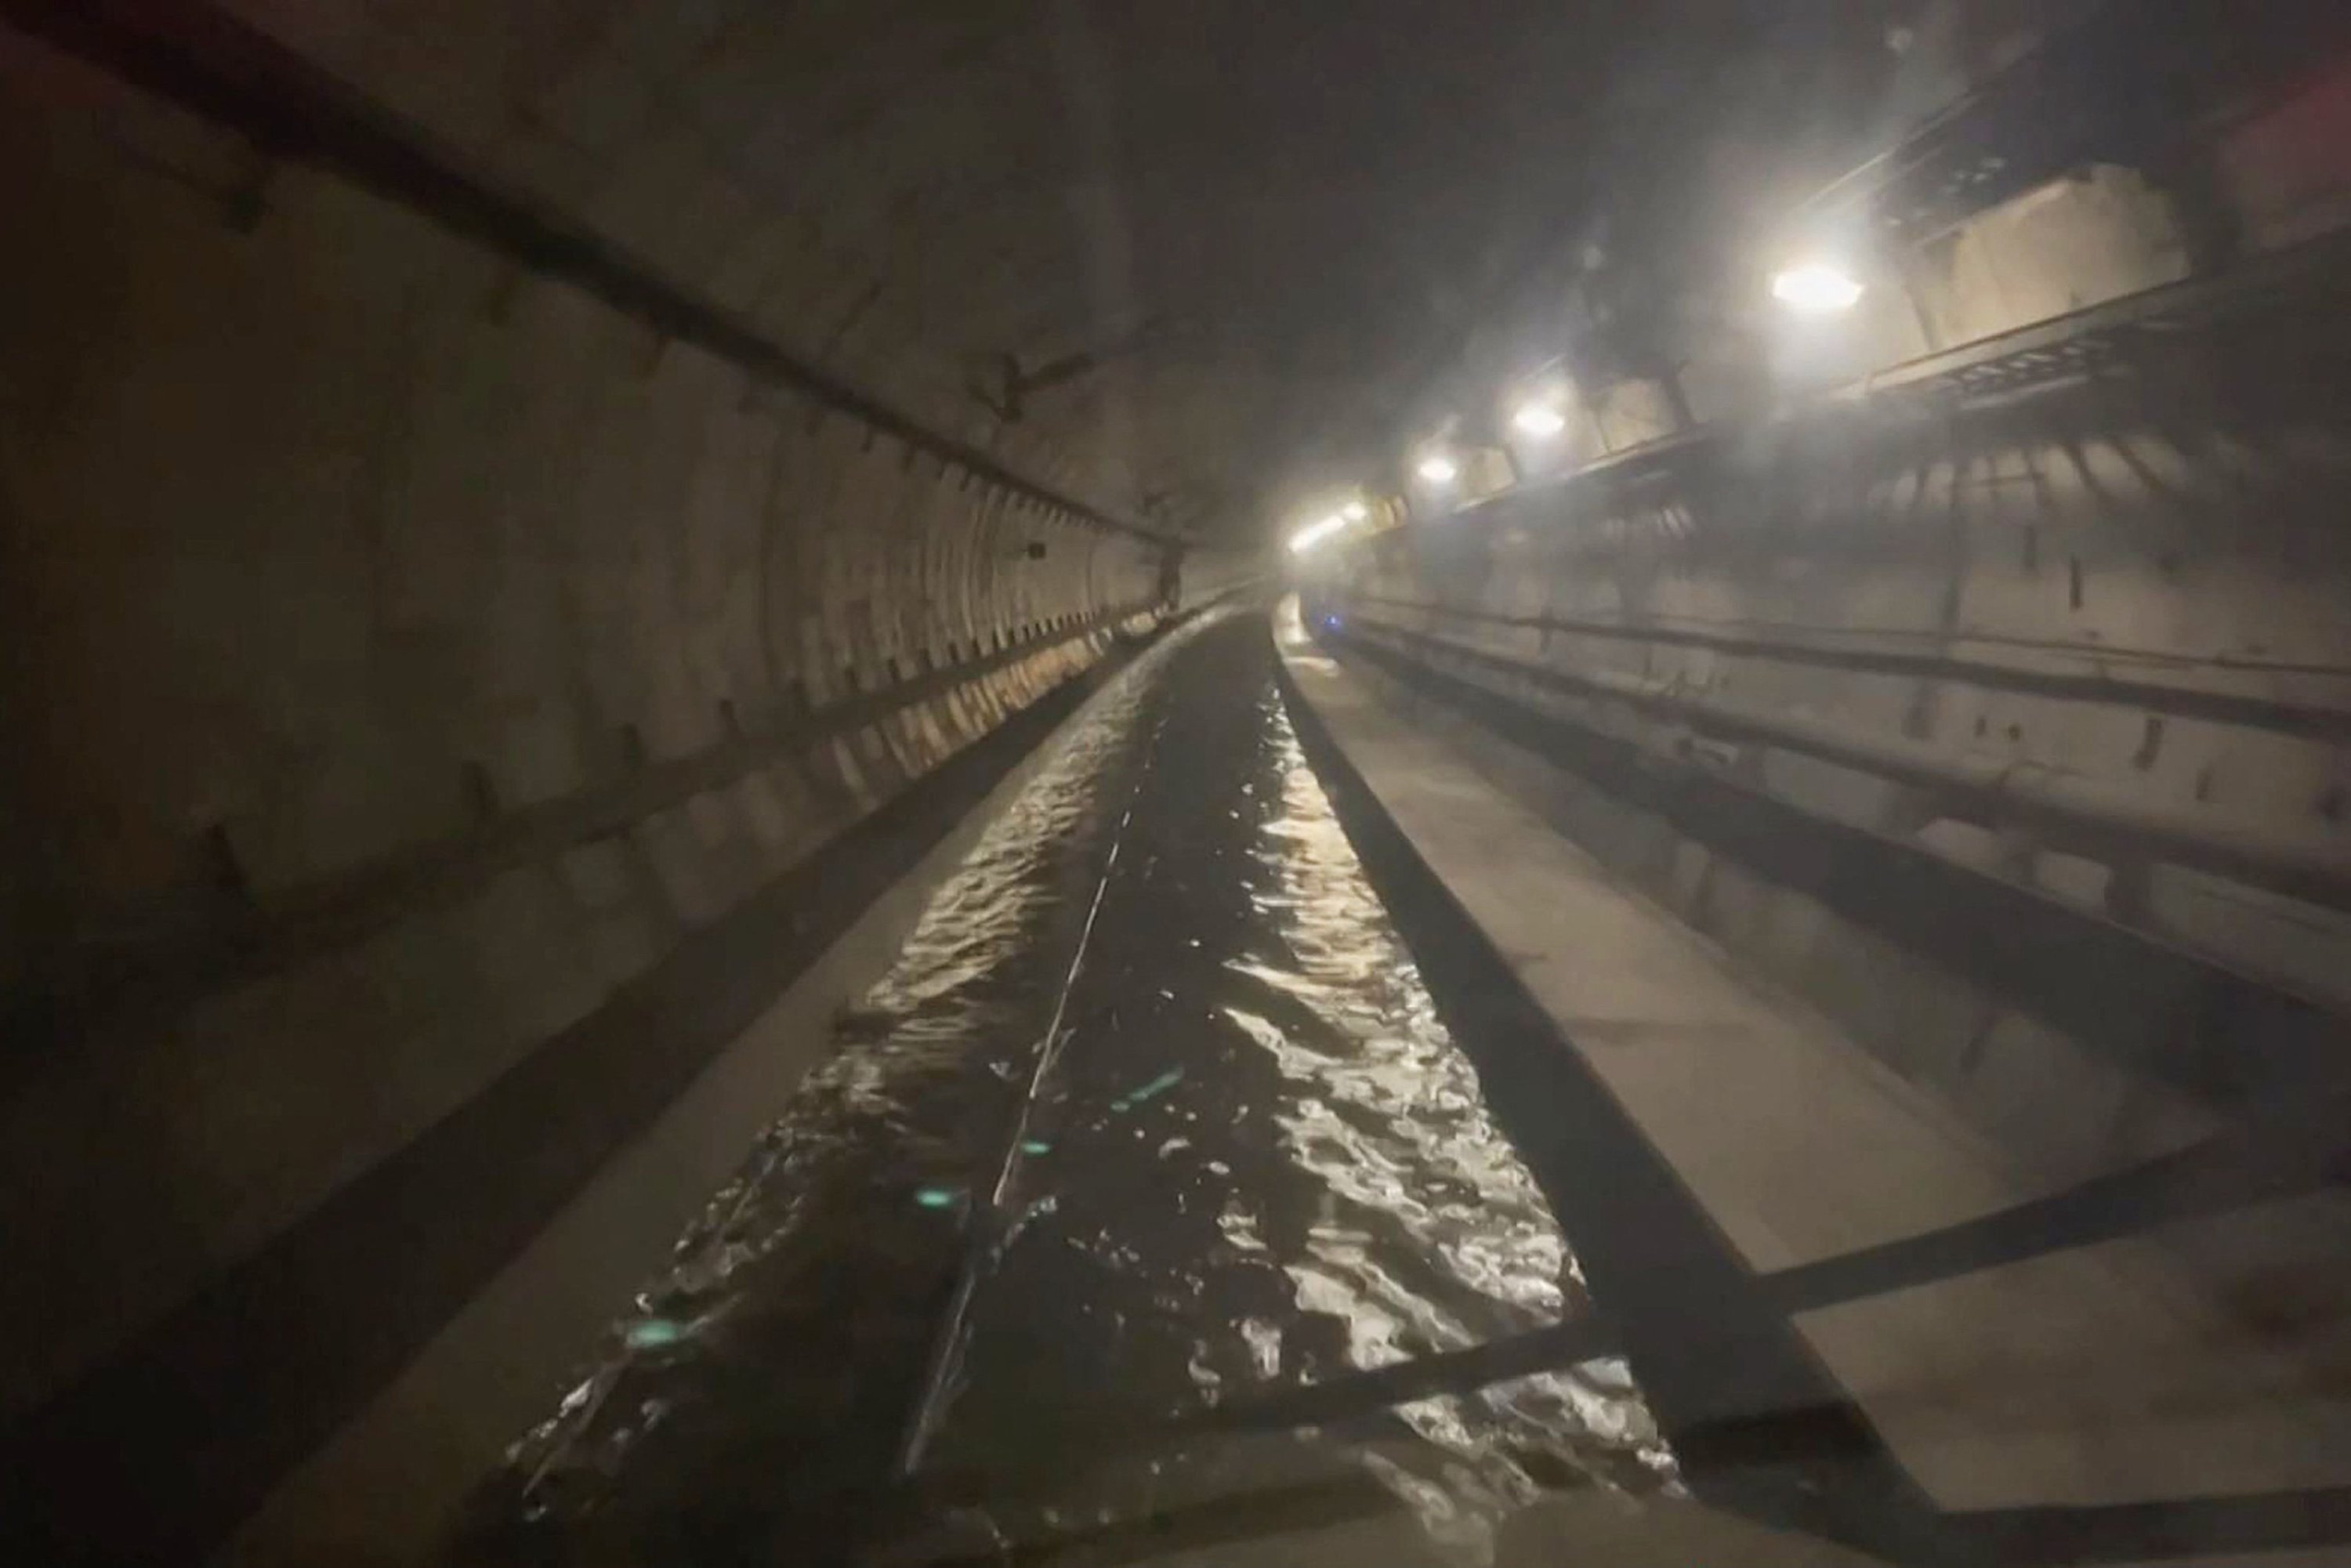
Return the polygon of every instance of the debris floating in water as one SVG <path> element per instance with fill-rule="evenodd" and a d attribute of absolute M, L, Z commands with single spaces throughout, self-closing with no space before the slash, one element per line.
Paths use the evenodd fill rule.
<path fill-rule="evenodd" d="M 1006 1233 L 1005 1241 L 1007 1245 L 1019 1238 L 1034 1221 L 1051 1216 L 1058 1211 L 1059 1204 L 1057 1196 L 1049 1195 L 1029 1205 L 1015 1220 Z"/>

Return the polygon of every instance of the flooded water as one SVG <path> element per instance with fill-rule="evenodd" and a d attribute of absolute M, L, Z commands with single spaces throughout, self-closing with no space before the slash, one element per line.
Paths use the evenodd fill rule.
<path fill-rule="evenodd" d="M 524 1441 L 476 1538 L 487 1553 L 562 1562 L 766 1563 L 849 1559 L 909 1524 L 900 1473 L 1027 1476 L 1024 1500 L 967 1496 L 987 1527 L 1117 1511 L 1133 1477 L 1107 1457 L 1212 1401 L 1473 1344 L 1586 1310 L 1576 1259 L 1525 1169 L 1499 1134 L 1299 749 L 1273 684 L 1273 653 L 1261 621 L 1239 616 L 1192 629 L 1144 656 L 1104 693 L 934 902 L 897 965 L 841 1026 L 839 1048 L 690 1233 L 561 1409 Z M 1597 1484 L 1646 1492 L 1673 1486 L 1673 1463 L 1622 1363 L 1605 1360 L 1459 1397 L 1434 1398 L 1294 1442 L 1321 1465 L 1372 1473 L 1420 1521 L 1426 1553 L 1476 1563 L 1497 1520 L 1546 1489 Z M 1192 1490 L 1238 1487 L 1267 1465 L 1263 1447 L 1149 1464 L 1155 1476 L 1188 1463 Z"/>

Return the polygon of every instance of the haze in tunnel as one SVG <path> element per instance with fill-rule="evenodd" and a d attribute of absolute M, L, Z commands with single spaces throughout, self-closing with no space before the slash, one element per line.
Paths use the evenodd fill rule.
<path fill-rule="evenodd" d="M 1551 1493 L 1614 1499 L 1662 1550 L 1734 1514 L 1905 1562 L 2203 1560 L 2343 1551 L 2345 1304 L 2335 1145 L 2351 900 L 2345 306 L 2351 54 L 2330 6 L 1920 0 L 1245 4 L 1240 1 L 0 0 L 0 188 L 14 223 L 0 309 L 0 1020 L 2 1542 L 31 1562 L 420 1562 L 502 1505 L 560 1516 L 507 1461 L 607 1479 L 650 1533 L 528 1550 L 874 1539 L 943 1517 L 897 1471 L 1070 1466 L 1218 1406 L 1241 1437 L 1149 1505 L 1249 1535 L 1240 1483 L 1353 1537 L 1357 1479 L 1427 1526 L 1410 1549 L 1533 1553 L 1612 1529 Z M 778 1219 L 742 1245 L 840 1287 L 744 1293 L 747 1339 L 637 1344 L 724 1189 Z M 601 1447 L 634 1407 L 558 1408 L 566 1389 L 711 1387 L 755 1364 L 753 1421 Z M 829 1093 L 864 1112 L 840 1172 L 759 1185 Z M 833 1479 L 707 1524 L 751 1453 Z M 903 1121 L 841 1089 L 914 1041 L 933 1048 Z M 994 932 L 921 997 L 978 1009 L 956 1032 L 904 998 L 910 964 Z M 1015 823 L 1059 824 L 1019 877 L 971 892 Z M 1328 1418 L 1361 1454 L 1280 1437 Z"/>

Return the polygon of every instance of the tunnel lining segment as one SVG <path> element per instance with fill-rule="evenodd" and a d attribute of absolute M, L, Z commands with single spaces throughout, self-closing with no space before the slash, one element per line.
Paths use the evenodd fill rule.
<path fill-rule="evenodd" d="M 1478 726 L 1622 795 L 1636 795 L 1697 841 L 1820 899 L 1855 924 L 1952 964 L 1991 991 L 2192 1094 L 2223 1107 L 2270 1095 L 2300 1093 L 2338 1077 L 2340 1026 L 2323 1009 L 2015 884 L 1995 880 L 1934 853 L 1818 814 L 1708 769 L 1658 768 L 1628 743 L 1510 698 L 1351 629 L 1341 636 L 1349 652 L 1403 687 L 1434 696 Z M 2212 1019 L 2236 1019 L 2235 1030 L 2214 1027 Z"/>
<path fill-rule="evenodd" d="M 267 36 L 200 0 L 0 0 L 0 19 L 244 137 L 270 157 L 316 164 L 431 218 L 539 276 L 575 287 L 669 339 L 687 343 L 932 458 L 1004 489 L 1022 503 L 1092 528 L 1164 545 L 1178 542 L 1175 533 L 1113 515 L 1016 471 L 967 440 L 937 431 L 824 367 L 795 354 L 724 308 L 670 282 L 608 241 L 465 171 L 455 156 Z"/>
<path fill-rule="evenodd" d="M 2327 351 L 2332 334 L 2313 325 L 2339 319 L 2351 284 L 2351 231 L 2330 231 L 2250 258 L 2222 273 L 2161 284 L 1873 370 L 1855 380 L 1747 416 L 1719 418 L 1611 450 L 1557 474 L 1531 476 L 1507 489 L 1467 499 L 1444 515 L 1448 521 L 1506 525 L 1565 499 L 1630 495 L 1651 486 L 1674 484 L 1763 440 L 1798 437 L 1854 420 L 1888 424 L 1975 415 L 2103 381 L 2123 382 L 2209 371 L 2255 345 L 2292 361 Z"/>
<path fill-rule="evenodd" d="M 162 1013 L 197 997 L 246 983 L 361 940 L 406 917 L 461 900 L 510 869 L 540 862 L 566 848 L 618 834 L 690 798 L 726 788 L 768 766 L 918 710 L 924 704 L 967 690 L 985 677 L 1147 614 L 1155 607 L 1137 603 L 1095 612 L 1049 635 L 1023 636 L 987 653 L 786 716 L 778 729 L 731 737 L 701 753 L 651 767 L 635 778 L 507 812 L 463 840 L 428 844 L 259 906 L 247 905 L 199 932 L 91 956 L 83 972 L 56 979 L 46 995 L 11 1004 L 15 1015 L 5 1020 L 12 1040 L 47 1036 L 51 1048 L 86 1031 Z"/>

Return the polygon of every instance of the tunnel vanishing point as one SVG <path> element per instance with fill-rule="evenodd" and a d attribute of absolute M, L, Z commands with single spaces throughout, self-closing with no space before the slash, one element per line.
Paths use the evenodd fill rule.
<path fill-rule="evenodd" d="M 13 1564 L 511 1562 L 1644 1562 L 2322 1564 L 2351 1558 L 2351 11 L 2288 0 L 1249 4 L 1247 0 L 0 1 L 0 1559 Z M 1006 1500 L 1202 1442 L 1217 1451 L 1055 1512 Z"/>

